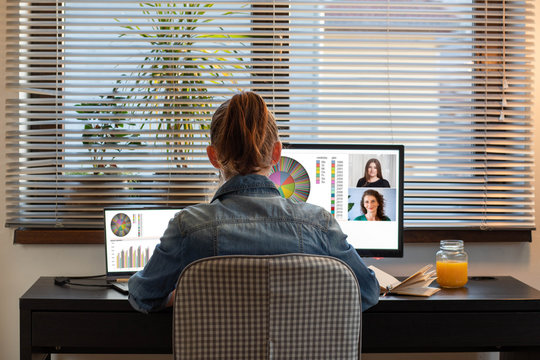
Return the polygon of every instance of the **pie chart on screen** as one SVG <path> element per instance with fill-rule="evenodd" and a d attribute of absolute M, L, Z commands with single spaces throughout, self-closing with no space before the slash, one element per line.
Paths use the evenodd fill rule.
<path fill-rule="evenodd" d="M 310 182 L 309 177 L 304 167 L 296 160 L 286 157 L 281 157 L 280 161 L 272 167 L 271 173 L 269 176 L 270 180 L 273 181 L 283 197 L 299 202 L 306 202 L 310 192 Z"/>
<path fill-rule="evenodd" d="M 118 213 L 112 218 L 111 223 L 111 229 L 114 234 L 119 237 L 122 237 L 128 234 L 131 229 L 131 224 L 132 226 L 131 220 L 129 216 L 123 213 Z"/>

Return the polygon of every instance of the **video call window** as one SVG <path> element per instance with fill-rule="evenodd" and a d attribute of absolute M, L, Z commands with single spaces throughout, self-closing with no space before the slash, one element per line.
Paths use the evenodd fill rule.
<path fill-rule="evenodd" d="M 358 154 L 350 155 L 349 167 L 348 192 L 348 220 L 357 221 L 397 221 L 396 195 L 397 187 L 396 188 L 397 164 L 398 156 L 393 154 L 369 153 L 367 154 Z M 371 214 L 375 215 L 373 219 Z"/>

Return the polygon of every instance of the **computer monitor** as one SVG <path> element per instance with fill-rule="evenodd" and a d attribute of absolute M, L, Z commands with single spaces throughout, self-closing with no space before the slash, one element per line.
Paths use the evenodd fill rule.
<path fill-rule="evenodd" d="M 303 201 L 321 206 L 330 212 L 336 219 L 344 232 L 348 237 L 348 241 L 362 257 L 403 257 L 403 219 L 404 147 L 400 145 L 354 145 L 332 144 L 284 144 L 281 159 L 272 169 L 270 178 L 276 185 L 284 197 L 297 201 Z M 364 182 L 367 171 L 369 180 L 374 180 L 369 176 L 370 167 L 375 169 L 380 181 Z"/>

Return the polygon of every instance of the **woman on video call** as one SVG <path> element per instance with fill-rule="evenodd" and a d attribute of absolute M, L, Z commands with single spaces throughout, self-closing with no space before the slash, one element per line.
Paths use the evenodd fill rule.
<path fill-rule="evenodd" d="M 367 268 L 355 249 L 348 243 L 345 235 L 332 215 L 321 207 L 306 203 L 298 203 L 282 197 L 274 184 L 268 177 L 272 166 L 280 160 L 282 147 L 274 117 L 268 110 L 263 99 L 253 92 L 242 92 L 234 96 L 219 107 L 212 118 L 210 134 L 211 145 L 207 147 L 207 155 L 212 165 L 218 169 L 223 183 L 215 194 L 211 202 L 187 207 L 181 211 L 172 219 L 145 268 L 132 276 L 129 281 L 129 300 L 133 307 L 142 312 L 154 311 L 172 305 L 176 283 L 182 270 L 193 261 L 206 257 L 237 254 L 266 255 L 290 253 L 305 253 L 332 256 L 340 259 L 349 265 L 356 275 L 361 291 L 362 310 L 366 310 L 378 302 L 379 285 L 373 272 Z"/>
<path fill-rule="evenodd" d="M 384 197 L 380 193 L 374 190 L 369 189 L 364 192 L 360 203 L 363 214 L 354 219 L 360 221 L 390 221 L 391 219 L 385 215 L 384 210 Z"/>
<path fill-rule="evenodd" d="M 390 187 L 389 182 L 383 178 L 382 172 L 381 165 L 378 159 L 373 158 L 368 160 L 365 166 L 364 177 L 358 180 L 356 187 Z"/>

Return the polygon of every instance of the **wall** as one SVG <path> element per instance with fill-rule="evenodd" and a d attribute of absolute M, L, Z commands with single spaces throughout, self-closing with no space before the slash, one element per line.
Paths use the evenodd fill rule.
<path fill-rule="evenodd" d="M 0 359 L 19 359 L 19 328 L 18 299 L 24 292 L 40 275 L 85 275 L 102 273 L 105 267 L 102 246 L 92 245 L 62 245 L 28 246 L 14 245 L 12 231 L 3 227 L 5 220 L 4 208 L 5 204 L 5 196 L 0 196 L 0 267 L 0 351 Z M 470 275 L 511 275 L 540 290 L 540 233 L 535 231 L 533 235 L 533 242 L 524 244 L 466 244 L 470 257 Z M 385 259 L 375 264 L 394 275 L 405 275 L 428 263 L 433 263 L 438 244 L 428 245 L 413 244 L 405 246 L 405 256 L 401 259 Z M 481 354 L 470 353 L 457 355 L 427 354 L 417 355 L 365 355 L 363 360 L 410 359 L 422 359 L 445 360 L 457 358 L 464 360 L 473 359 L 477 360 L 494 359 L 496 354 L 485 353 Z M 170 356 L 143 356 L 64 355 L 53 357 L 57 359 L 76 359 L 80 360 L 99 359 L 133 359 L 137 360 L 156 359 L 168 359 Z M 5 133 L 5 106 L 7 96 L 14 96 L 3 89 L 0 93 L 0 135 Z M 6 0 L 0 0 L 0 39 L 4 39 L 6 35 Z M 6 79 L 5 65 L 5 42 L 0 40 L 0 79 Z M 0 159 L 0 179 L 5 179 L 5 164 L 9 159 Z M 5 139 L 0 136 L 0 154 L 5 157 L 6 152 Z M 540 189 L 540 171 L 537 170 L 535 187 Z M 534 153 L 540 154 L 540 141 L 536 141 Z M 540 114 L 539 104 L 535 101 L 534 114 Z M 0 193 L 5 194 L 4 182 L 0 180 Z M 536 84 L 540 83 L 538 73 L 533 79 Z M 540 11 L 536 10 L 535 18 L 540 21 Z M 540 31 L 535 30 L 535 37 L 539 39 Z M 540 199 L 540 193 L 536 193 L 536 200 Z M 539 59 L 534 62 L 538 68 Z"/>

